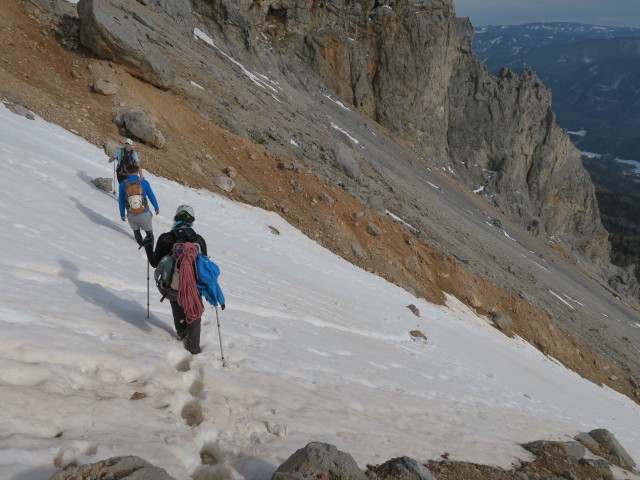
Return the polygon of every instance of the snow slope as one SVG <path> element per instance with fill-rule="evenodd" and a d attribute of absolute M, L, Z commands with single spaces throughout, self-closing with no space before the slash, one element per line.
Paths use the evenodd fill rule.
<path fill-rule="evenodd" d="M 451 458 L 509 467 L 517 458 L 531 458 L 517 443 L 541 439 L 567 439 L 579 432 L 601 427 L 611 430 L 636 460 L 640 460 L 640 409 L 626 397 L 586 381 L 520 340 L 508 339 L 453 298 L 446 307 L 432 305 L 371 274 L 362 271 L 311 241 L 275 214 L 234 202 L 212 193 L 184 188 L 173 182 L 146 174 L 160 202 L 161 214 L 153 218 L 156 234 L 169 230 L 174 207 L 184 202 L 195 206 L 196 230 L 207 239 L 210 255 L 219 265 L 228 309 L 219 313 L 227 367 L 222 368 L 215 310 L 208 306 L 204 316 L 202 354 L 191 357 L 173 335 L 170 308 L 151 285 L 150 319 L 147 315 L 146 259 L 133 240 L 129 225 L 120 221 L 116 199 L 89 183 L 94 178 L 113 176 L 104 152 L 54 125 L 17 116 L 0 105 L 0 245 L 0 479 L 41 480 L 72 461 L 83 464 L 117 455 L 136 454 L 163 468 L 180 480 L 192 478 L 265 480 L 293 451 L 314 440 L 331 443 L 352 454 L 362 468 L 403 454 L 425 461 L 448 451 Z M 428 342 L 411 338 L 409 331 L 418 329 L 428 337 Z M 420 319 L 405 307 L 413 302 L 421 311 Z M 136 391 L 147 395 L 140 400 L 130 399 Z"/>

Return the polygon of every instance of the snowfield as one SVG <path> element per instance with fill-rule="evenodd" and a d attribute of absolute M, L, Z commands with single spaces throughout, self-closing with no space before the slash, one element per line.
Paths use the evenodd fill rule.
<path fill-rule="evenodd" d="M 301 234 L 278 215 L 232 201 L 211 192 L 190 189 L 146 173 L 160 204 L 161 214 L 153 218 L 156 235 L 168 230 L 175 207 L 188 202 L 196 211 L 195 230 L 206 238 L 211 258 L 222 268 L 220 283 L 227 300 L 227 310 L 219 312 L 226 367 L 222 366 L 215 310 L 207 304 L 203 322 L 203 353 L 192 357 L 175 338 L 169 304 L 160 300 L 151 272 L 150 315 L 147 319 L 147 263 L 126 222 L 120 221 L 115 197 L 92 186 L 91 179 L 114 175 L 103 151 L 53 124 L 16 116 L 0 105 L 0 221 L 0 338 L 0 479 L 42 480 L 71 462 L 86 464 L 117 455 L 139 455 L 181 480 L 194 476 L 219 480 L 267 480 L 277 466 L 310 441 L 326 441 L 351 454 L 362 468 L 404 454 L 424 461 L 448 452 L 451 458 L 508 467 L 531 456 L 518 444 L 539 439 L 566 440 L 581 431 L 607 427 L 636 461 L 640 460 L 640 410 L 629 398 L 586 381 L 521 340 L 507 338 L 452 297 L 446 307 L 430 304 L 338 257 Z M 411 330 L 420 330 L 429 341 L 410 336 Z M 420 319 L 406 307 L 411 303 L 420 308 Z"/>

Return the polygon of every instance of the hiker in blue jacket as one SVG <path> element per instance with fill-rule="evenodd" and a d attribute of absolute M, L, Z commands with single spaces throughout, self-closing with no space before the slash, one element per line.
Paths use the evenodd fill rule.
<path fill-rule="evenodd" d="M 127 219 L 133 231 L 136 242 L 141 247 L 147 244 L 153 245 L 152 215 L 148 205 L 147 198 L 154 207 L 156 215 L 160 214 L 160 210 L 155 196 L 148 181 L 139 177 L 139 165 L 135 163 L 128 166 L 128 177 L 119 184 L 119 209 L 122 222 Z M 140 229 L 145 230 L 146 236 L 143 240 Z"/>
<path fill-rule="evenodd" d="M 111 163 L 117 161 L 116 171 L 117 175 L 117 180 L 120 184 L 127 178 L 129 165 L 136 164 L 141 167 L 140 168 L 139 172 L 142 177 L 142 171 L 138 154 L 133 148 L 133 141 L 128 137 L 124 142 L 123 147 L 117 149 L 107 162 Z"/>

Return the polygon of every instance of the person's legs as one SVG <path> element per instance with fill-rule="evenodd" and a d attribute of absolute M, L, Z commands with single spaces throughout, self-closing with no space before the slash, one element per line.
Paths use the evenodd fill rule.
<path fill-rule="evenodd" d="M 179 339 L 183 340 L 184 345 L 186 350 L 193 354 L 197 354 L 201 353 L 200 343 L 201 323 L 201 319 L 199 318 L 190 323 L 186 323 L 186 316 L 183 308 L 176 302 L 178 301 L 170 301 L 174 321 L 174 325 Z"/>
<path fill-rule="evenodd" d="M 201 321 L 200 317 L 189 324 L 188 322 L 186 327 L 187 333 L 186 338 L 185 347 L 190 353 L 194 354 L 198 354 L 201 352 L 200 343 Z"/>
<path fill-rule="evenodd" d="M 185 319 L 186 317 L 183 308 L 179 305 L 177 301 L 172 300 L 170 303 L 174 320 L 174 324 L 178 338 L 183 341 L 187 335 L 187 325 Z"/>
<path fill-rule="evenodd" d="M 153 231 L 149 230 L 150 231 L 145 231 L 146 235 L 142 242 L 143 245 L 150 244 L 148 245 L 153 245 L 154 241 L 154 238 Z"/>
<path fill-rule="evenodd" d="M 133 231 L 134 237 L 139 246 L 143 244 L 143 241 L 142 236 L 140 230 L 135 230 Z"/>
<path fill-rule="evenodd" d="M 147 236 L 143 240 L 143 245 L 148 243 L 153 244 L 153 239 L 154 239 L 153 235 L 152 222 L 153 216 L 150 210 L 142 213 L 139 220 L 140 228 L 144 230 Z"/>
<path fill-rule="evenodd" d="M 134 233 L 135 239 L 139 246 L 147 244 L 153 245 L 152 216 L 151 211 L 148 211 L 137 214 L 133 214 L 129 213 L 127 217 L 128 222 Z M 141 230 L 145 230 L 146 237 L 143 239 L 141 234 Z"/>

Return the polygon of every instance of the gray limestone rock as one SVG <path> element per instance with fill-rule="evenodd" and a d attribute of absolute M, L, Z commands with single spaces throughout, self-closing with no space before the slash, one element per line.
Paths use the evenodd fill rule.
<path fill-rule="evenodd" d="M 114 95 L 118 92 L 119 88 L 117 84 L 106 79 L 99 79 L 94 81 L 92 85 L 93 90 L 97 93 L 107 96 Z"/>
<path fill-rule="evenodd" d="M 589 436 L 593 438 L 598 444 L 600 448 L 600 451 L 613 457 L 617 465 L 626 469 L 631 469 L 637 464 L 630 456 L 618 441 L 612 433 L 605 429 L 596 429 L 589 432 Z"/>
<path fill-rule="evenodd" d="M 228 193 L 230 193 L 235 187 L 235 183 L 233 179 L 227 176 L 214 176 L 214 182 L 217 187 Z"/>
<path fill-rule="evenodd" d="M 154 120 L 150 112 L 143 110 L 127 110 L 118 114 L 113 121 L 120 127 L 133 136 L 157 148 L 161 148 L 165 145 L 166 141 L 162 133 L 156 128 Z"/>
<path fill-rule="evenodd" d="M 337 168 L 348 177 L 358 182 L 363 181 L 363 175 L 357 162 L 352 155 L 349 148 L 343 143 L 338 141 L 334 141 L 331 146 L 334 157 L 334 163 Z"/>
<path fill-rule="evenodd" d="M 162 33 L 165 29 L 172 28 L 168 22 L 163 22 L 161 16 L 158 20 L 161 24 L 156 24 L 157 15 L 149 15 L 149 10 L 137 2 L 127 2 L 123 0 L 79 0 L 77 7 L 80 23 L 80 42 L 99 57 L 113 61 L 122 65 L 133 75 L 163 89 L 169 89 L 173 84 L 175 75 L 169 60 L 160 47 L 167 42 Z M 178 3 L 177 0 L 172 2 L 162 2 L 172 5 Z M 187 6 L 189 2 L 180 2 Z"/>
<path fill-rule="evenodd" d="M 26 119 L 35 120 L 35 116 L 32 112 L 22 105 L 13 103 L 7 103 L 7 107 L 12 113 L 28 118 Z"/>
<path fill-rule="evenodd" d="M 377 236 L 381 235 L 385 232 L 382 228 L 371 222 L 370 222 L 366 224 L 366 229 L 369 234 L 373 236 Z"/>
<path fill-rule="evenodd" d="M 512 323 L 512 319 L 507 315 L 492 311 L 489 315 L 491 319 L 500 330 L 506 330 L 510 327 Z"/>
<path fill-rule="evenodd" d="M 92 183 L 99 189 L 108 192 L 112 192 L 113 190 L 113 178 L 99 177 L 94 179 L 93 178 Z"/>
<path fill-rule="evenodd" d="M 320 478 L 327 480 L 366 480 L 365 474 L 360 469 L 350 454 L 338 450 L 335 446 L 319 442 L 312 442 L 297 451 L 278 467 L 271 480 L 282 480 L 286 478 L 300 478 L 296 476 L 291 477 L 287 474 L 297 474 L 305 477 Z"/>
<path fill-rule="evenodd" d="M 562 442 L 567 452 L 567 455 L 577 461 L 583 458 L 586 452 L 584 445 L 577 441 L 571 441 L 567 442 Z"/>
<path fill-rule="evenodd" d="M 76 480 L 82 478 L 87 478 L 121 480 L 176 480 L 164 470 L 160 468 L 152 466 L 149 462 L 139 457 L 133 456 L 126 456 L 122 457 L 113 457 L 99 462 L 78 467 L 68 468 L 53 475 L 49 480 Z"/>
<path fill-rule="evenodd" d="M 318 195 L 318 199 L 322 201 L 327 205 L 331 206 L 334 202 L 335 200 L 330 196 L 324 192 L 319 192 Z"/>
<path fill-rule="evenodd" d="M 357 258 L 363 258 L 365 255 L 364 249 L 362 247 L 359 242 L 352 242 L 351 247 L 353 253 L 356 257 Z"/>
<path fill-rule="evenodd" d="M 103 149 L 106 154 L 110 157 L 114 154 L 116 150 L 122 146 L 120 143 L 112 140 L 105 140 L 103 144 Z"/>
<path fill-rule="evenodd" d="M 584 446 L 591 452 L 597 455 L 601 455 L 599 444 L 587 433 L 583 432 L 576 435 L 574 439 L 579 442 Z"/>
<path fill-rule="evenodd" d="M 392 459 L 380 465 L 374 467 L 373 471 L 379 478 L 384 479 L 420 480 L 436 480 L 432 473 L 426 468 L 415 460 L 406 456 Z"/>

